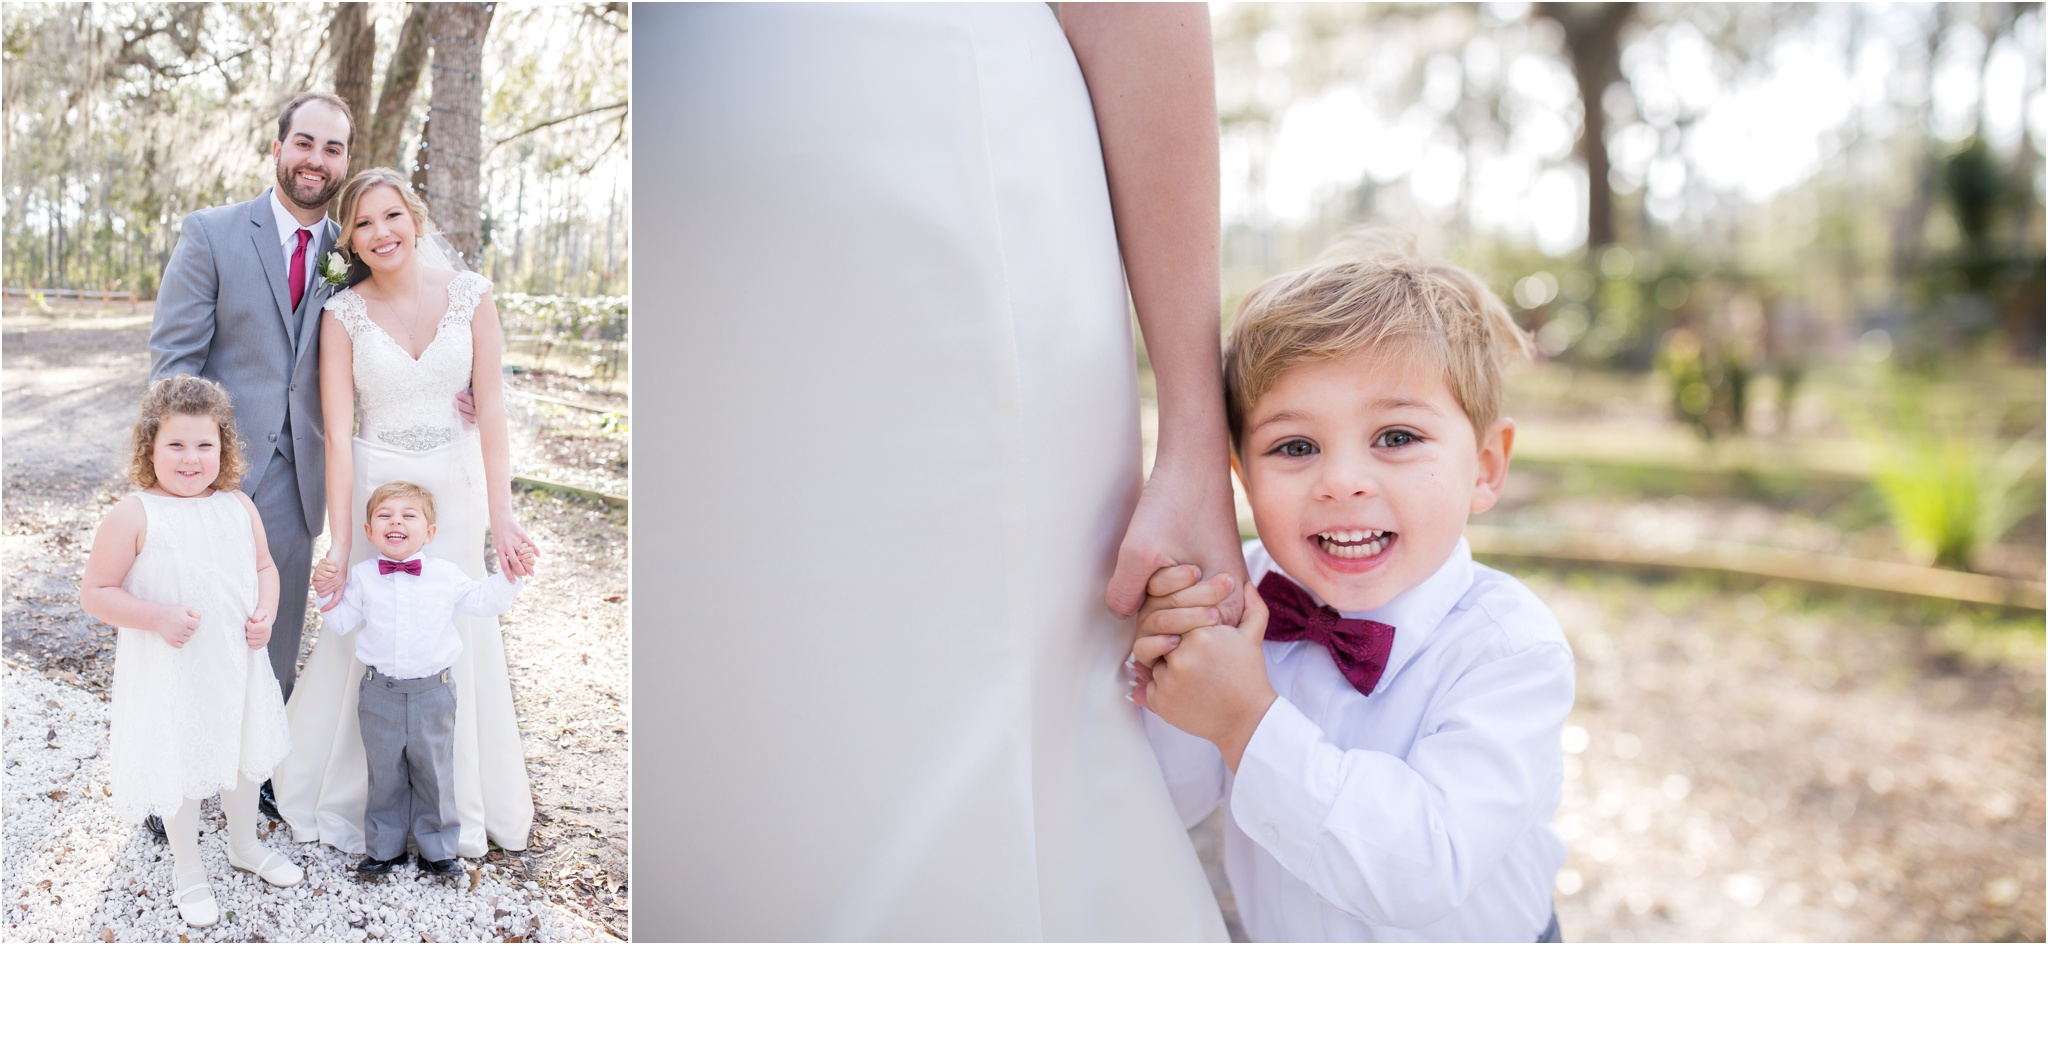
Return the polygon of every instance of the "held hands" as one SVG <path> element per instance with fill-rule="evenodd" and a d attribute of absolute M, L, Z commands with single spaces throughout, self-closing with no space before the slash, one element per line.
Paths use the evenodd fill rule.
<path fill-rule="evenodd" d="M 464 424 L 472 427 L 476 425 L 477 411 L 473 394 L 468 388 L 456 394 L 454 402 L 456 411 Z"/>
<path fill-rule="evenodd" d="M 345 584 L 345 579 L 338 564 L 331 557 L 322 559 L 315 564 L 312 576 L 313 588 L 319 599 L 319 607 L 323 612 L 330 611 L 339 604 Z"/>
<path fill-rule="evenodd" d="M 1200 567 L 1197 576 L 1232 575 L 1240 588 L 1248 575 L 1237 530 L 1234 501 L 1227 472 L 1197 469 L 1191 473 L 1202 478 L 1200 482 L 1187 480 L 1158 463 L 1143 490 L 1118 553 L 1115 570 L 1105 596 L 1110 610 L 1124 616 L 1138 609 L 1148 590 L 1149 581 L 1158 571 L 1181 565 Z M 1223 623 L 1237 624 L 1245 601 L 1234 587 L 1217 605 Z"/>
<path fill-rule="evenodd" d="M 500 572 L 511 578 L 525 578 L 533 575 L 538 555 L 536 545 L 508 512 L 502 516 L 493 519 L 491 528 L 493 544 L 498 560 Z"/>
<path fill-rule="evenodd" d="M 1236 627 L 1220 623 L 1216 604 L 1240 588 L 1233 576 L 1220 575 L 1198 584 L 1199 573 L 1190 565 L 1156 571 L 1147 585 L 1148 598 L 1141 609 L 1134 655 L 1138 662 L 1142 691 L 1133 698 L 1179 729 L 1215 743 L 1234 772 L 1252 735 L 1277 696 L 1267 678 L 1262 642 L 1269 615 L 1255 588 L 1243 588 L 1244 614 Z"/>
<path fill-rule="evenodd" d="M 201 621 L 201 616 L 198 611 L 186 606 L 161 606 L 157 623 L 153 630 L 158 634 L 173 648 L 182 648 L 195 632 Z"/>
<path fill-rule="evenodd" d="M 275 615 L 267 614 L 259 614 L 248 618 L 245 624 L 245 635 L 248 646 L 252 649 L 261 649 L 267 644 L 271 636 Z"/>

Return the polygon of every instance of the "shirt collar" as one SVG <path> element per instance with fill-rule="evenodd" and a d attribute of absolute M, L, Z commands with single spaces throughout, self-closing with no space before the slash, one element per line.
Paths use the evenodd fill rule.
<path fill-rule="evenodd" d="M 300 225 L 297 218 L 280 201 L 277 190 L 273 187 L 268 194 L 269 203 L 279 231 L 280 242 L 288 246 L 293 244 L 296 232 L 303 229 L 313 234 L 308 247 L 318 247 L 325 218 L 317 218 L 312 225 L 304 226 Z"/>
<path fill-rule="evenodd" d="M 1340 613 L 1343 618 L 1375 621 L 1395 627 L 1395 637 L 1379 686 L 1396 677 L 1401 667 L 1419 651 L 1436 627 L 1441 624 L 1475 580 L 1469 544 L 1462 536 L 1445 563 L 1427 579 L 1372 611 Z M 1296 583 L 1320 605 L 1324 603 L 1313 591 L 1281 570 L 1257 540 L 1246 542 L 1247 562 L 1255 586 L 1270 569 Z"/>

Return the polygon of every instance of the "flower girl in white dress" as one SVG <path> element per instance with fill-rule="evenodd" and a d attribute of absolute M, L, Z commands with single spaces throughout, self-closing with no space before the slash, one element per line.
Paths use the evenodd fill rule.
<path fill-rule="evenodd" d="M 256 840 L 258 788 L 289 747 L 279 688 L 265 652 L 278 605 L 279 583 L 254 503 L 237 488 L 244 469 L 228 395 L 218 384 L 181 374 L 155 382 L 144 395 L 128 474 L 141 490 L 118 503 L 98 529 L 82 580 L 81 604 L 89 614 L 118 628 L 110 741 L 112 801 L 116 813 L 135 824 L 151 813 L 162 816 L 173 857 L 175 904 L 189 926 L 209 927 L 220 917 L 197 846 L 200 802 L 218 791 L 229 826 L 228 863 L 283 888 L 301 882 L 303 870 Z"/>

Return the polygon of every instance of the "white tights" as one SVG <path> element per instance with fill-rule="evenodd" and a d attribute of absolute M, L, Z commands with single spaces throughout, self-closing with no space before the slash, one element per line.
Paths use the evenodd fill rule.
<path fill-rule="evenodd" d="M 164 817 L 165 831 L 174 862 L 174 876 L 179 887 L 204 880 L 205 874 L 197 843 L 201 800 L 187 798 L 175 814 Z M 238 778 L 234 787 L 222 789 L 219 793 L 228 825 L 230 847 L 237 853 L 254 853 L 259 847 L 256 837 L 258 796 L 261 785 Z"/>

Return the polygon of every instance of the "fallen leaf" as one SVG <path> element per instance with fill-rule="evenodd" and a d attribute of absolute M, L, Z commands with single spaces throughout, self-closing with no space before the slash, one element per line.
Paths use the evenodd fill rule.
<path fill-rule="evenodd" d="M 61 802 L 67 798 L 69 793 L 68 790 L 58 790 L 48 793 L 48 797 L 54 800 Z"/>
<path fill-rule="evenodd" d="M 101 940 L 106 943 L 111 943 L 115 942 L 115 936 L 111 928 L 103 928 L 100 935 Z"/>
<path fill-rule="evenodd" d="M 467 891 L 475 891 L 480 883 L 481 875 L 481 869 L 473 867 L 468 870 L 470 880 L 470 884 Z"/>
<path fill-rule="evenodd" d="M 189 943 L 190 939 L 184 934 L 180 934 L 178 938 L 179 942 L 184 943 Z"/>

